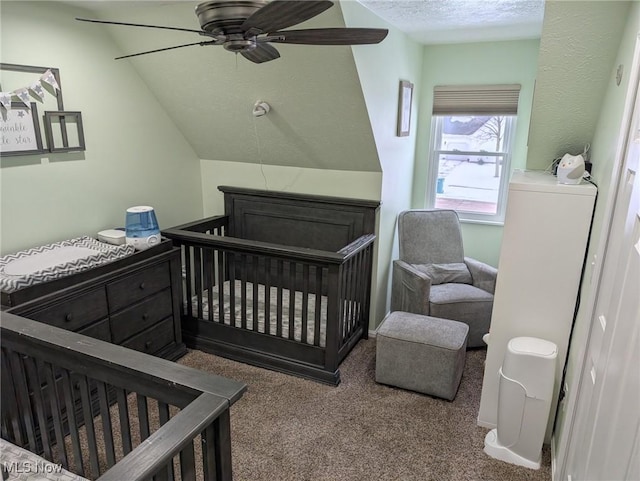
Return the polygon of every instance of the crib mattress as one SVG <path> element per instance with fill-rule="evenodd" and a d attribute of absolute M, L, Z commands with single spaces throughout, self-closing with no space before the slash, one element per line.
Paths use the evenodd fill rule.
<path fill-rule="evenodd" d="M 244 282 L 246 295 L 244 321 L 245 329 L 262 333 L 291 339 L 308 344 L 324 347 L 326 338 L 327 304 L 327 296 L 318 296 L 320 304 L 317 314 L 316 309 L 316 295 L 312 293 L 307 294 L 307 304 L 305 310 L 303 304 L 303 293 L 299 291 L 294 291 L 294 310 L 290 312 L 290 289 L 281 289 L 281 302 L 279 296 L 277 287 L 269 287 L 269 319 L 266 315 L 265 285 L 257 283 L 257 308 L 254 313 L 254 285 L 250 282 Z M 220 315 L 219 290 L 218 286 L 212 287 L 212 302 L 209 302 L 209 291 L 205 290 L 202 295 L 202 316 L 199 315 L 198 295 L 192 297 L 192 305 L 193 313 L 199 317 L 239 328 L 243 328 L 242 282 L 238 280 L 234 281 L 233 303 L 233 320 L 231 314 L 231 285 L 229 280 L 223 283 L 223 313 L 222 320 Z M 282 312 L 279 331 L 277 315 L 279 304 Z M 290 336 L 289 326 L 293 320 L 293 337 Z M 303 340 L 303 332 L 306 320 L 306 336 Z M 302 314 L 306 311 L 306 317 Z"/>
<path fill-rule="evenodd" d="M 0 291 L 7 293 L 14 292 L 24 288 L 64 277 L 97 267 L 130 255 L 136 251 L 132 245 L 121 245 L 117 246 L 104 243 L 87 236 L 71 239 L 21 251 L 0 257 Z"/>
<path fill-rule="evenodd" d="M 0 439 L 0 464 L 5 472 L 8 476 L 7 481 L 87 481 L 87 479 L 63 469 L 61 465 L 54 464 L 39 456 L 27 450 L 17 446 L 3 439 Z"/>

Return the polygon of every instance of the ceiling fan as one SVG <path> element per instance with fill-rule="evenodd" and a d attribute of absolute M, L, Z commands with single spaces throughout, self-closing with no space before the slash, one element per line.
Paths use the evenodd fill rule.
<path fill-rule="evenodd" d="M 202 30 L 173 27 L 79 18 L 75 20 L 87 22 L 192 32 L 208 38 L 208 40 L 158 49 L 117 57 L 121 59 L 195 45 L 222 45 L 226 50 L 240 54 L 254 63 L 261 63 L 277 59 L 281 56 L 272 43 L 319 45 L 355 45 L 380 43 L 386 36 L 389 30 L 369 28 L 327 28 L 296 30 L 282 30 L 310 19 L 325 11 L 333 5 L 333 1 L 325 0 L 212 0 L 199 4 L 195 10 Z"/>

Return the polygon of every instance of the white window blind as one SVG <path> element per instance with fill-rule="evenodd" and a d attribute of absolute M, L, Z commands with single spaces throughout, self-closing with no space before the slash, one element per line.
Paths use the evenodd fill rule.
<path fill-rule="evenodd" d="M 454 86 L 434 86 L 433 115 L 516 115 L 517 111 L 520 88 L 519 84 L 504 85 Z"/>

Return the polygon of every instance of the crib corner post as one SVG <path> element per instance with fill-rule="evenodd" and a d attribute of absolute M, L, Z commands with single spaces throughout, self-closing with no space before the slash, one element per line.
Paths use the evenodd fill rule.
<path fill-rule="evenodd" d="M 325 358 L 325 371 L 337 371 L 339 362 L 340 335 L 342 322 L 342 318 L 340 310 L 341 302 L 340 298 L 341 286 L 341 264 L 331 264 L 328 269 L 327 290 L 327 320 L 326 335 Z"/>

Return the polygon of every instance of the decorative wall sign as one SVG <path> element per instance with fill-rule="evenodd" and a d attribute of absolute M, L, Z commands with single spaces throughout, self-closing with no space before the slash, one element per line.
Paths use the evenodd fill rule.
<path fill-rule="evenodd" d="M 62 96 L 62 90 L 59 69 L 52 67 L 42 67 L 0 63 L 0 70 L 7 71 L 7 77 L 11 76 L 11 90 L 0 91 L 0 112 L 5 123 L 10 118 L 14 120 L 16 115 L 25 115 L 24 111 L 31 112 L 34 127 L 32 134 L 39 148 L 16 151 L 13 145 L 9 148 L 9 139 L 4 139 L 1 152 L 3 156 L 45 153 L 47 150 L 52 153 L 78 151 L 85 150 L 84 136 L 82 124 L 81 113 L 76 111 L 65 111 Z M 33 100 L 42 104 L 46 114 L 43 118 L 39 118 L 34 108 L 36 104 Z M 47 147 L 43 147 L 40 124 L 42 120 L 47 139 Z M 1 87 L 10 87 L 6 84 Z"/>
<path fill-rule="evenodd" d="M 400 81 L 397 127 L 397 136 L 408 136 L 410 133 L 411 108 L 412 100 L 413 84 L 407 81 Z"/>
<path fill-rule="evenodd" d="M 36 103 L 32 102 L 25 106 L 22 102 L 12 102 L 10 107 L 0 119 L 0 153 L 3 156 L 20 155 L 41 154 L 47 151 L 43 147 L 37 110 Z"/>

